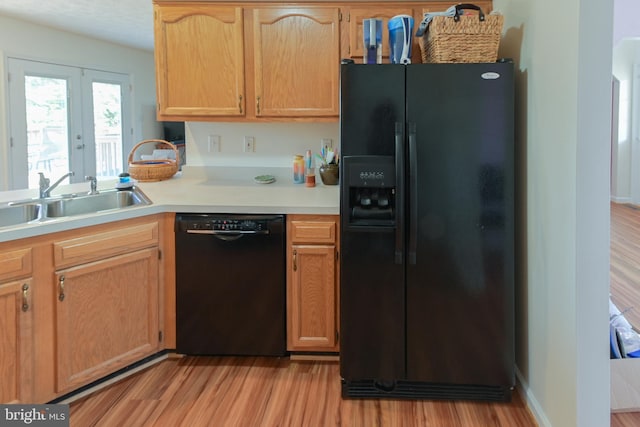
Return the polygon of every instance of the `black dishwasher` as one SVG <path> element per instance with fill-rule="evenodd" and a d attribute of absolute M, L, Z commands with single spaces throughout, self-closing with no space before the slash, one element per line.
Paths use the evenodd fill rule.
<path fill-rule="evenodd" d="M 285 284 L 285 226 L 284 215 L 255 215 L 178 213 L 175 220 L 176 259 L 176 351 L 183 354 L 200 355 L 227 355 L 280 356 L 286 354 Z"/>

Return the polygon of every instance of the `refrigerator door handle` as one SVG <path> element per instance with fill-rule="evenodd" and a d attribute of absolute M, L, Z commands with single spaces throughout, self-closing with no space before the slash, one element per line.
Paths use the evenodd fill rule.
<path fill-rule="evenodd" d="M 410 164 L 409 169 L 409 192 L 410 196 L 409 205 L 409 241 L 408 260 L 409 264 L 416 265 L 417 241 L 417 225 L 418 217 L 417 206 L 418 202 L 417 179 L 417 138 L 416 123 L 411 122 L 408 123 L 409 133 L 409 160 Z"/>
<path fill-rule="evenodd" d="M 404 178 L 404 158 L 403 135 L 403 124 L 399 122 L 395 122 L 395 152 L 396 196 L 395 200 L 396 218 L 395 253 L 395 264 L 403 264 L 404 238 L 404 190 L 403 186 Z"/>

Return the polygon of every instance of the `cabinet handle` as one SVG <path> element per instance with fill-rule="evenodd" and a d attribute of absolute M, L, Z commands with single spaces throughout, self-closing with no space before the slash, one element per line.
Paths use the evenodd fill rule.
<path fill-rule="evenodd" d="M 260 112 L 260 99 L 261 99 L 259 95 L 257 98 L 257 113 L 259 116 Z"/>
<path fill-rule="evenodd" d="M 24 283 L 22 287 L 23 297 L 22 311 L 25 312 L 29 310 L 28 297 L 28 291 L 29 287 L 28 284 Z"/>
<path fill-rule="evenodd" d="M 242 104 L 242 100 L 243 98 L 241 94 L 239 97 L 239 103 L 238 105 L 240 114 L 243 114 Z"/>
<path fill-rule="evenodd" d="M 62 274 L 59 278 L 59 295 L 58 299 L 61 301 L 63 301 L 65 297 L 64 290 L 64 286 L 65 276 L 63 275 Z"/>
<path fill-rule="evenodd" d="M 293 271 L 297 271 L 297 250 L 294 249 L 293 252 Z"/>

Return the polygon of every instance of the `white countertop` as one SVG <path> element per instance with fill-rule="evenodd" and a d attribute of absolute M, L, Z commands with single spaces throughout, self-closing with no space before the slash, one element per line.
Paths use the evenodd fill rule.
<path fill-rule="evenodd" d="M 33 223 L 7 227 L 0 227 L 0 242 L 7 241 L 136 217 L 165 212 L 232 213 L 252 214 L 269 213 L 292 214 L 339 214 L 339 186 L 324 186 L 317 175 L 315 187 L 307 187 L 303 184 L 293 184 L 291 168 L 203 167 L 185 167 L 183 171 L 177 173 L 172 179 L 156 182 L 142 182 L 137 185 L 152 201 L 152 205 L 130 207 L 114 211 L 60 218 Z M 0 203 L 37 197 L 37 189 L 0 192 Z M 53 190 L 52 195 L 87 192 L 89 183 L 79 183 L 59 187 Z M 253 176 L 269 174 L 276 176 L 276 182 L 269 184 L 254 183 Z M 115 187 L 115 181 L 99 181 L 98 190 Z"/>

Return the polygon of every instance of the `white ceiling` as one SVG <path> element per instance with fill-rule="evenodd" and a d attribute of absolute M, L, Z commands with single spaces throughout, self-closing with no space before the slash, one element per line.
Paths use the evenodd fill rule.
<path fill-rule="evenodd" d="M 4 0 L 0 0 L 0 14 L 75 33 L 131 47 L 153 51 L 153 13 L 152 0 Z"/>

